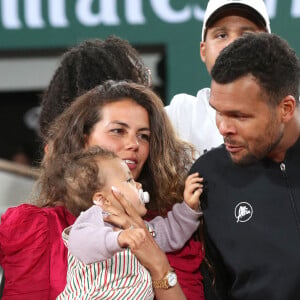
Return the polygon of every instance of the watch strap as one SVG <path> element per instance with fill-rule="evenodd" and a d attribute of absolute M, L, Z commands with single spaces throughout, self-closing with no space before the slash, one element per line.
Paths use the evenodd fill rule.
<path fill-rule="evenodd" d="M 164 276 L 162 279 L 158 280 L 152 280 L 153 288 L 158 289 L 167 289 L 171 287 L 172 287 L 169 283 L 168 279 L 171 273 L 174 273 L 176 277 L 176 275 L 174 269 L 170 269 Z"/>

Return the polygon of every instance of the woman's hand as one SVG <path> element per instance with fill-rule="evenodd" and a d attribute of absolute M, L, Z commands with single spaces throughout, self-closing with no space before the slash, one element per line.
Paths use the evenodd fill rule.
<path fill-rule="evenodd" d="M 111 202 L 107 200 L 101 201 L 94 201 L 94 205 L 99 205 L 106 214 L 102 216 L 104 221 L 110 223 L 115 226 L 115 230 L 135 228 L 143 228 L 147 230 L 146 226 L 142 218 L 140 217 L 135 209 L 129 201 L 125 197 L 116 187 L 112 187 L 112 192 L 117 201 L 120 202 L 121 206 L 123 207 L 124 211 L 120 210 L 120 209 L 113 206 Z"/>
<path fill-rule="evenodd" d="M 148 230 L 144 222 L 130 202 L 124 196 L 119 190 L 113 187 L 112 190 L 114 196 L 120 203 L 124 210 L 122 211 L 113 206 L 110 202 L 99 203 L 103 210 L 109 214 L 103 217 L 104 221 L 108 222 L 116 226 L 116 230 L 120 230 L 120 228 L 126 229 L 135 228 L 140 228 L 144 230 L 145 236 L 144 241 L 131 251 L 149 271 L 153 280 L 158 280 L 162 279 L 171 267 L 165 254 L 159 247 Z M 156 289 L 155 292 L 157 300 L 167 300 L 171 299 L 176 300 L 181 300 L 186 299 L 178 283 L 175 286 L 167 290 L 163 289 Z"/>
<path fill-rule="evenodd" d="M 167 258 L 163 251 L 159 247 L 154 240 L 152 236 L 149 232 L 142 218 L 138 214 L 133 206 L 117 188 L 113 187 L 112 192 L 117 201 L 120 203 L 124 210 L 124 211 L 114 207 L 110 201 L 94 202 L 97 205 L 101 206 L 103 211 L 107 213 L 103 217 L 103 221 L 110 223 L 115 226 L 115 230 L 125 229 L 124 230 L 133 228 L 136 229 L 138 228 L 144 231 L 143 237 L 144 236 L 143 242 L 139 243 L 138 247 L 134 247 L 134 249 L 131 249 L 140 261 L 150 272 L 153 279 L 160 279 L 170 268 Z M 164 269 L 160 266 L 165 265 Z"/>

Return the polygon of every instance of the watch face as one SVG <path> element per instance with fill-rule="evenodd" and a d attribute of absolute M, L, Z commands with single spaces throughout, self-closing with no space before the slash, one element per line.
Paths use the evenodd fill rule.
<path fill-rule="evenodd" d="M 169 272 L 168 278 L 168 282 L 171 287 L 175 286 L 177 282 L 177 277 L 176 273 L 172 272 L 170 274 Z"/>

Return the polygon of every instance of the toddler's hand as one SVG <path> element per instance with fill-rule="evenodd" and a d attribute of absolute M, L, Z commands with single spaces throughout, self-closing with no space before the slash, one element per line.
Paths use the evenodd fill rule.
<path fill-rule="evenodd" d="M 200 203 L 199 198 L 202 193 L 203 189 L 203 179 L 201 176 L 200 178 L 198 173 L 194 173 L 190 175 L 186 179 L 185 183 L 184 196 L 184 200 L 188 206 L 189 205 L 192 209 L 196 210 L 200 210 Z"/>
<path fill-rule="evenodd" d="M 139 249 L 142 244 L 145 240 L 146 236 L 146 234 L 143 228 L 128 228 L 130 229 L 126 229 L 121 232 L 118 237 L 118 242 L 121 248 L 129 247 L 132 251 L 135 251 Z"/>

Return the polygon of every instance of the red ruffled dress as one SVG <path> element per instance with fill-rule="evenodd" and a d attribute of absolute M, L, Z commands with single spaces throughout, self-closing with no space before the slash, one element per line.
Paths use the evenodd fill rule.
<path fill-rule="evenodd" d="M 67 263 L 67 251 L 62 239 L 62 231 L 67 227 L 74 223 L 75 217 L 66 210 L 63 206 L 59 206 L 51 208 L 40 208 L 33 205 L 25 204 L 10 209 L 1 217 L 0 232 L 0 264 L 3 268 L 5 273 L 5 285 L 3 299 L 27 300 L 55 299 L 58 294 L 62 291 L 66 283 Z"/>
<path fill-rule="evenodd" d="M 62 238 L 62 231 L 67 227 L 74 223 L 75 217 L 67 211 L 66 207 L 60 206 L 49 208 L 40 208 L 33 205 L 25 204 L 10 209 L 2 216 L 0 226 L 0 264 L 3 268 L 5 273 L 5 284 L 3 300 L 36 300 L 55 299 L 64 288 L 66 283 L 67 265 L 67 249 L 64 245 Z M 203 258 L 203 253 L 201 243 L 190 239 L 186 244 L 184 248 L 179 251 L 167 254 L 171 265 L 175 269 L 178 276 L 179 282 L 188 300 L 196 299 L 200 300 L 204 299 L 202 282 L 202 278 L 199 268 Z"/>

